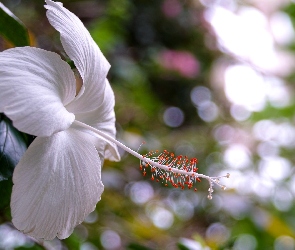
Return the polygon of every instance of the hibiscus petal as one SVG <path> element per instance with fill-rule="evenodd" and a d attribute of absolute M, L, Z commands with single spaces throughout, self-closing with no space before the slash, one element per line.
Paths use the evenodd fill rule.
<path fill-rule="evenodd" d="M 107 79 L 105 81 L 106 86 L 103 97 L 104 101 L 96 110 L 90 112 L 84 113 L 76 114 L 76 120 L 80 121 L 84 123 L 102 131 L 114 138 L 116 137 L 115 116 L 114 110 L 115 100 L 113 91 Z M 112 143 L 108 143 L 103 140 L 99 138 L 92 132 L 85 129 L 85 132 L 95 135 L 93 136 L 94 142 L 96 147 L 99 152 L 105 152 L 104 158 L 115 161 L 120 161 L 120 156 L 117 149 L 116 145 Z"/>
<path fill-rule="evenodd" d="M 16 228 L 33 237 L 39 239 L 51 240 L 56 236 L 61 239 L 67 238 L 72 232 L 75 226 L 81 223 L 89 213 L 93 211 L 103 192 L 103 185 L 101 181 L 101 163 L 95 148 L 80 131 L 71 128 L 46 138 L 37 137 L 28 149 L 24 156 L 16 167 L 13 177 L 14 184 L 11 201 L 12 220 Z"/>
<path fill-rule="evenodd" d="M 64 49 L 68 55 L 74 62 L 83 80 L 83 85 L 78 95 L 72 105 L 75 105 L 75 113 L 91 111 L 100 106 L 103 100 L 102 96 L 104 92 L 105 84 L 105 79 L 110 66 L 108 62 L 92 38 L 88 31 L 78 17 L 62 6 L 62 4 L 54 2 L 50 0 L 46 0 L 47 5 L 44 6 L 47 10 L 47 16 L 49 21 L 54 28 L 60 32 L 62 45 L 63 45 Z"/>
<path fill-rule="evenodd" d="M 0 112 L 4 112 L 13 122 L 14 126 L 21 131 L 38 136 L 48 136 L 58 131 L 65 130 L 71 125 L 75 118 L 75 116 L 67 111 L 64 106 L 73 100 L 75 96 L 75 87 L 76 87 L 74 74 L 67 63 L 61 60 L 60 56 L 55 53 L 31 47 L 21 47 L 7 50 L 0 53 Z"/>

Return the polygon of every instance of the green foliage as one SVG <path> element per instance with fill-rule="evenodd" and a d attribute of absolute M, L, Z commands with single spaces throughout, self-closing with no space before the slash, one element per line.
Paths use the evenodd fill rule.
<path fill-rule="evenodd" d="M 136 243 L 131 243 L 131 245 L 130 243 L 126 249 L 131 250 L 152 250 L 152 249 L 141 245 Z"/>
<path fill-rule="evenodd" d="M 290 2 L 284 9 L 284 10 L 289 16 L 290 17 L 294 27 L 295 23 L 295 4 L 292 2 Z"/>
<path fill-rule="evenodd" d="M 4 37 L 15 46 L 28 46 L 29 44 L 29 38 L 28 31 L 26 28 L 16 16 L 0 2 L 0 34 Z"/>
<path fill-rule="evenodd" d="M 44 248 L 38 245 L 34 245 L 29 247 L 28 246 L 20 247 L 15 248 L 15 250 L 25 250 L 29 249 L 34 250 L 40 250 L 44 249 Z"/>
<path fill-rule="evenodd" d="M 78 237 L 74 234 L 73 233 L 70 237 L 64 240 L 64 244 L 69 248 L 67 249 L 77 250 L 81 249 L 80 246 L 81 248 L 81 243 Z"/>
<path fill-rule="evenodd" d="M 179 250 L 191 250 L 189 248 L 184 245 L 180 243 L 177 244 Z"/>
<path fill-rule="evenodd" d="M 126 23 L 128 22 L 132 8 L 130 1 L 126 0 L 109 0 L 106 7 L 107 9 L 105 15 L 100 19 L 99 19 L 91 25 L 90 30 L 92 36 L 94 40 L 99 46 L 103 53 L 110 53 L 115 47 L 119 47 L 125 42 L 126 34 L 126 29 L 123 28 Z"/>
<path fill-rule="evenodd" d="M 6 180 L 2 180 L 0 183 L 0 198 L 1 196 L 0 205 L 0 211 L 4 210 L 2 211 L 6 214 L 4 215 L 7 216 L 7 212 L 9 209 L 10 200 L 12 189 L 12 179 L 10 178 Z"/>

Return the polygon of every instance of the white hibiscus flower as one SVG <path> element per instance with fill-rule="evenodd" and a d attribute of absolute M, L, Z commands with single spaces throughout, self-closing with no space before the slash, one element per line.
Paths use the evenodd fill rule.
<path fill-rule="evenodd" d="M 57 236 L 62 239 L 70 235 L 77 224 L 81 223 L 88 214 L 93 211 L 103 192 L 103 185 L 101 181 L 101 169 L 103 159 L 120 160 L 116 146 L 92 135 L 84 129 L 74 123 L 75 120 L 88 124 L 106 133 L 111 137 L 115 137 L 114 95 L 106 76 L 110 67 L 107 61 L 80 20 L 72 13 L 63 7 L 62 4 L 47 0 L 46 4 L 48 19 L 52 26 L 60 32 L 62 44 L 67 54 L 73 61 L 83 81 L 81 88 L 76 95 L 76 81 L 74 73 L 68 64 L 55 53 L 32 47 L 22 47 L 10 49 L 0 53 L 0 112 L 4 112 L 13 122 L 14 126 L 21 131 L 37 136 L 15 169 L 13 177 L 14 184 L 11 201 L 11 208 L 14 225 L 20 230 L 36 238 L 52 239 Z"/>
<path fill-rule="evenodd" d="M 165 151 L 156 156 L 154 151 L 143 156 L 122 144 L 115 139 L 114 95 L 106 76 L 110 66 L 98 47 L 80 20 L 72 13 L 57 2 L 46 0 L 47 17 L 52 26 L 60 32 L 62 45 L 66 53 L 74 63 L 82 80 L 81 85 L 76 79 L 74 73 L 68 64 L 55 53 L 32 47 L 22 47 L 10 49 L 0 53 L 0 112 L 4 113 L 12 120 L 15 127 L 23 132 L 37 136 L 28 149 L 16 167 L 13 176 L 13 188 L 11 202 L 12 221 L 17 229 L 35 238 L 49 240 L 57 237 L 61 239 L 67 238 L 72 232 L 75 226 L 82 222 L 88 214 L 93 211 L 103 192 L 103 185 L 101 181 L 101 169 L 104 158 L 117 161 L 120 159 L 117 149 L 118 146 L 140 159 L 141 167 L 145 176 L 147 168 L 150 168 L 152 178 L 172 185 L 177 188 L 193 187 L 194 182 L 204 178 L 208 180 L 210 185 L 208 198 L 212 198 L 213 184 L 219 185 L 219 177 L 211 177 L 197 173 L 197 159 L 188 160 L 187 157 L 176 156 Z"/>

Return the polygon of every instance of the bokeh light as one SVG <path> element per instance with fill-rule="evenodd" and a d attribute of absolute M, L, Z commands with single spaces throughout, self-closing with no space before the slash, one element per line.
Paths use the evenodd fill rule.
<path fill-rule="evenodd" d="M 14 249 L 23 246 L 29 247 L 28 248 L 33 246 L 34 244 L 33 240 L 30 239 L 24 235 L 20 232 L 13 228 L 12 225 L 7 224 L 4 224 L 0 225 L 0 248 L 5 249 Z"/>
<path fill-rule="evenodd" d="M 264 79 L 251 68 L 247 66 L 243 65 L 235 65 L 227 68 L 225 75 L 225 89 L 226 95 L 230 101 L 238 105 L 243 106 L 250 111 L 259 111 L 263 109 L 265 105 L 266 99 L 266 95 L 267 87 Z"/>
<path fill-rule="evenodd" d="M 295 239 L 289 236 L 284 236 L 284 235 L 279 237 L 275 240 L 274 249 L 277 250 L 291 250 L 295 248 Z"/>
<path fill-rule="evenodd" d="M 119 249 L 121 246 L 121 239 L 120 237 L 115 231 L 111 230 L 105 230 L 101 235 L 100 237 L 102 246 L 106 249 Z"/>
<path fill-rule="evenodd" d="M 179 108 L 175 107 L 170 107 L 165 110 L 163 115 L 163 119 L 166 125 L 170 126 L 171 127 L 179 127 L 184 121 L 184 115 L 183 111 Z"/>
<path fill-rule="evenodd" d="M 255 237 L 251 235 L 247 234 L 242 234 L 236 239 L 233 248 L 233 250 L 255 250 L 257 246 L 257 241 Z"/>
<path fill-rule="evenodd" d="M 202 86 L 197 86 L 192 89 L 190 94 L 191 98 L 191 99 L 193 103 L 196 107 L 200 106 L 204 103 L 211 101 L 211 94 L 210 90 L 206 87 Z"/>
<path fill-rule="evenodd" d="M 130 196 L 133 202 L 138 204 L 142 204 L 147 202 L 148 201 L 153 198 L 154 194 L 154 192 L 153 188 L 149 182 L 143 181 L 139 181 L 141 182 L 136 182 L 131 185 L 130 190 Z"/>
<path fill-rule="evenodd" d="M 210 225 L 206 232 L 206 236 L 210 242 L 211 241 L 221 244 L 219 243 L 225 242 L 228 238 L 230 234 L 229 230 L 222 224 L 220 223 L 214 223 Z"/>
<path fill-rule="evenodd" d="M 248 167 L 250 167 L 251 163 L 251 155 L 249 151 L 245 146 L 238 144 L 233 144 L 228 148 L 227 148 L 224 154 L 224 160 L 227 165 L 233 168 L 237 168 L 240 169 Z"/>
<path fill-rule="evenodd" d="M 97 250 L 98 248 L 93 244 L 89 242 L 85 242 L 81 244 L 80 249 L 81 250 Z"/>
<path fill-rule="evenodd" d="M 174 221 L 174 217 L 172 213 L 168 210 L 160 206 L 156 206 L 152 205 L 153 206 L 148 209 L 148 214 L 152 221 L 155 226 L 161 229 L 169 229 L 172 225 Z"/>

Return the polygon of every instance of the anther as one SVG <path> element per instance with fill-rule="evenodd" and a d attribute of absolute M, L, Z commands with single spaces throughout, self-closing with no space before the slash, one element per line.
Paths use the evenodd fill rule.
<path fill-rule="evenodd" d="M 212 177 L 208 176 L 198 173 L 198 168 L 195 166 L 198 162 L 197 158 L 192 158 L 190 159 L 186 156 L 178 155 L 180 156 L 175 156 L 175 154 L 165 150 L 161 153 L 158 153 L 158 149 L 147 153 L 141 161 L 140 170 L 144 171 L 142 175 L 147 176 L 147 167 L 150 167 L 151 176 L 151 180 L 161 181 L 165 186 L 169 186 L 169 182 L 175 188 L 188 189 L 192 189 L 197 192 L 195 185 L 197 182 L 201 182 L 201 178 L 204 178 L 208 180 L 210 185 L 208 192 L 209 192 L 208 199 L 212 199 L 213 187 L 214 183 L 224 189 L 226 188 L 219 183 L 219 179 L 223 177 L 229 178 L 229 174 L 224 175 L 226 176 Z"/>

